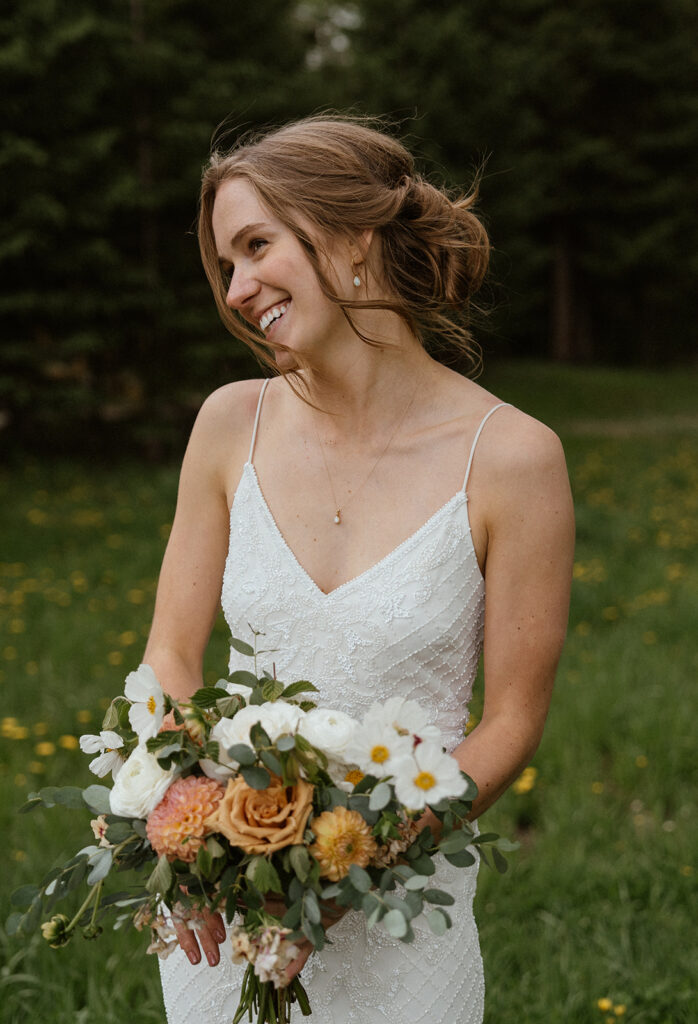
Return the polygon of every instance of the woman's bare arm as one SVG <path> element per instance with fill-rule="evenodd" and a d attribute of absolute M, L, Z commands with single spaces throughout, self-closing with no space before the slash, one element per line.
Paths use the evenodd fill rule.
<path fill-rule="evenodd" d="M 221 388 L 208 398 L 197 417 L 182 465 L 175 516 L 160 574 L 153 621 L 143 660 L 151 665 L 166 692 L 177 698 L 186 699 L 201 685 L 203 656 L 218 610 L 223 572 L 228 544 L 230 479 L 240 473 L 246 454 L 259 387 L 259 381 L 244 381 Z"/>
<path fill-rule="evenodd" d="M 484 702 L 482 720 L 453 752 L 464 770 L 476 780 L 479 791 L 471 817 L 476 818 L 503 793 L 532 757 L 540 742 L 567 626 L 574 543 L 574 523 L 571 495 L 562 446 L 552 431 L 523 414 L 514 412 L 502 417 L 496 429 L 482 435 L 480 458 L 474 462 L 471 491 L 476 501 L 485 502 L 488 543 L 485 569 Z"/>

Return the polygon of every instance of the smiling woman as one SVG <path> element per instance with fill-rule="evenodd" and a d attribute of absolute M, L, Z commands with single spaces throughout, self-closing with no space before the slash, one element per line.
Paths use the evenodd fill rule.
<path fill-rule="evenodd" d="M 220 599 L 233 636 L 248 636 L 249 625 L 265 634 L 265 647 L 275 650 L 278 678 L 318 680 L 320 705 L 361 718 L 376 700 L 416 698 L 460 765 L 479 785 L 473 818 L 495 801 L 528 763 L 541 737 L 566 626 L 573 543 L 571 500 L 561 445 L 550 430 L 431 357 L 441 349 L 476 359 L 467 313 L 488 265 L 488 238 L 474 211 L 476 192 L 452 196 L 420 177 L 409 152 L 377 123 L 336 116 L 311 118 L 239 143 L 229 154 L 214 153 L 203 177 L 198 231 L 203 262 L 222 319 L 233 335 L 251 347 L 273 379 L 229 383 L 209 397 L 198 416 L 183 464 L 177 509 L 160 577 L 154 620 L 144 658 L 173 697 L 187 698 L 201 683 L 202 659 Z M 378 927 L 367 932 L 364 915 L 327 903 L 331 944 L 311 956 L 308 942 L 286 969 L 289 978 L 302 971 L 315 1017 L 325 1024 L 482 1024 L 484 981 L 472 904 L 478 868 L 454 869 L 442 859 L 433 882 L 454 894 L 453 928 L 440 940 L 418 928 L 414 944 L 399 943 Z M 226 923 L 217 913 L 178 931 L 181 948 L 161 965 L 169 1024 L 227 1024 L 238 1003 L 243 972 L 218 945 L 226 940 Z M 484 656 L 485 696 L 481 722 L 464 738 L 469 699 L 481 652 Z M 329 842 L 318 807 L 307 823 L 320 849 Z M 435 780 L 442 764 L 425 760 L 421 772 Z M 413 828 L 439 825 L 429 809 Z M 240 654 L 231 651 L 230 670 L 246 667 Z"/>

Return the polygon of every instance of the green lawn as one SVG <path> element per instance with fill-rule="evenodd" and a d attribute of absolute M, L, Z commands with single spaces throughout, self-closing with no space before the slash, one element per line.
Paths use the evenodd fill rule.
<path fill-rule="evenodd" d="M 565 442 L 576 501 L 578 537 L 570 631 L 548 727 L 530 772 L 480 822 L 523 843 L 504 878 L 482 871 L 477 903 L 488 984 L 487 1024 L 594 1024 L 615 1021 L 693 1024 L 698 1018 L 695 976 L 697 819 L 694 690 L 698 657 L 694 640 L 698 602 L 698 372 L 665 373 L 577 370 L 514 363 L 495 367 L 482 383 L 554 426 Z M 91 840 L 80 812 L 41 811 L 25 817 L 14 813 L 28 792 L 40 785 L 92 782 L 74 737 L 98 729 L 98 706 L 122 688 L 125 673 L 137 665 L 147 632 L 158 570 L 176 492 L 177 470 L 140 465 L 96 466 L 30 462 L 0 471 L 2 547 L 0 570 L 0 679 L 3 694 L 0 787 L 6 867 L 0 921 L 9 914 L 8 892 Z M 51 952 L 39 938 L 20 943 L 1 934 L 0 1022 L 9 1024 L 33 1020 L 67 1024 L 164 1021 L 155 960 L 143 957 L 144 937 L 118 933 Z M 219 622 L 212 640 L 206 673 L 215 680 L 226 662 L 226 633 Z M 610 1011 L 597 1008 L 603 998 L 611 1001 Z"/>

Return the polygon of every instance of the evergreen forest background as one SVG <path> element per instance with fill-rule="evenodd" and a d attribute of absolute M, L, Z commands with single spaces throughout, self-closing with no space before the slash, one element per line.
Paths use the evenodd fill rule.
<path fill-rule="evenodd" d="M 466 185 L 485 161 L 480 201 L 496 249 L 485 301 L 491 314 L 476 328 L 487 359 L 507 356 L 660 368 L 695 361 L 695 284 L 698 267 L 698 6 L 691 0 L 579 0 L 561 6 L 545 0 L 357 0 L 336 4 L 321 0 L 261 0 L 253 4 L 198 0 L 24 0 L 0 12 L 0 88 L 4 99 L 0 142 L 0 436 L 19 451 L 59 450 L 67 454 L 131 450 L 157 457 L 179 453 L 202 396 L 227 380 L 257 372 L 249 357 L 219 324 L 201 267 L 193 228 L 200 175 L 215 131 L 220 138 L 328 108 L 389 115 L 435 180 Z"/>

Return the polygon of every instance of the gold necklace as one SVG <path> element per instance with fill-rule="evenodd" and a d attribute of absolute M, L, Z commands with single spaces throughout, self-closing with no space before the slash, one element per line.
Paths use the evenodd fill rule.
<path fill-rule="evenodd" d="M 349 501 L 353 500 L 366 484 L 389 448 L 413 403 L 419 388 L 419 382 L 407 405 L 400 416 L 386 444 L 379 454 L 368 473 L 356 491 L 340 506 L 337 500 L 323 445 L 320 438 L 314 417 L 313 422 L 317 438 L 331 491 L 334 504 L 336 510 L 333 520 L 336 526 L 342 524 L 342 510 Z"/>

